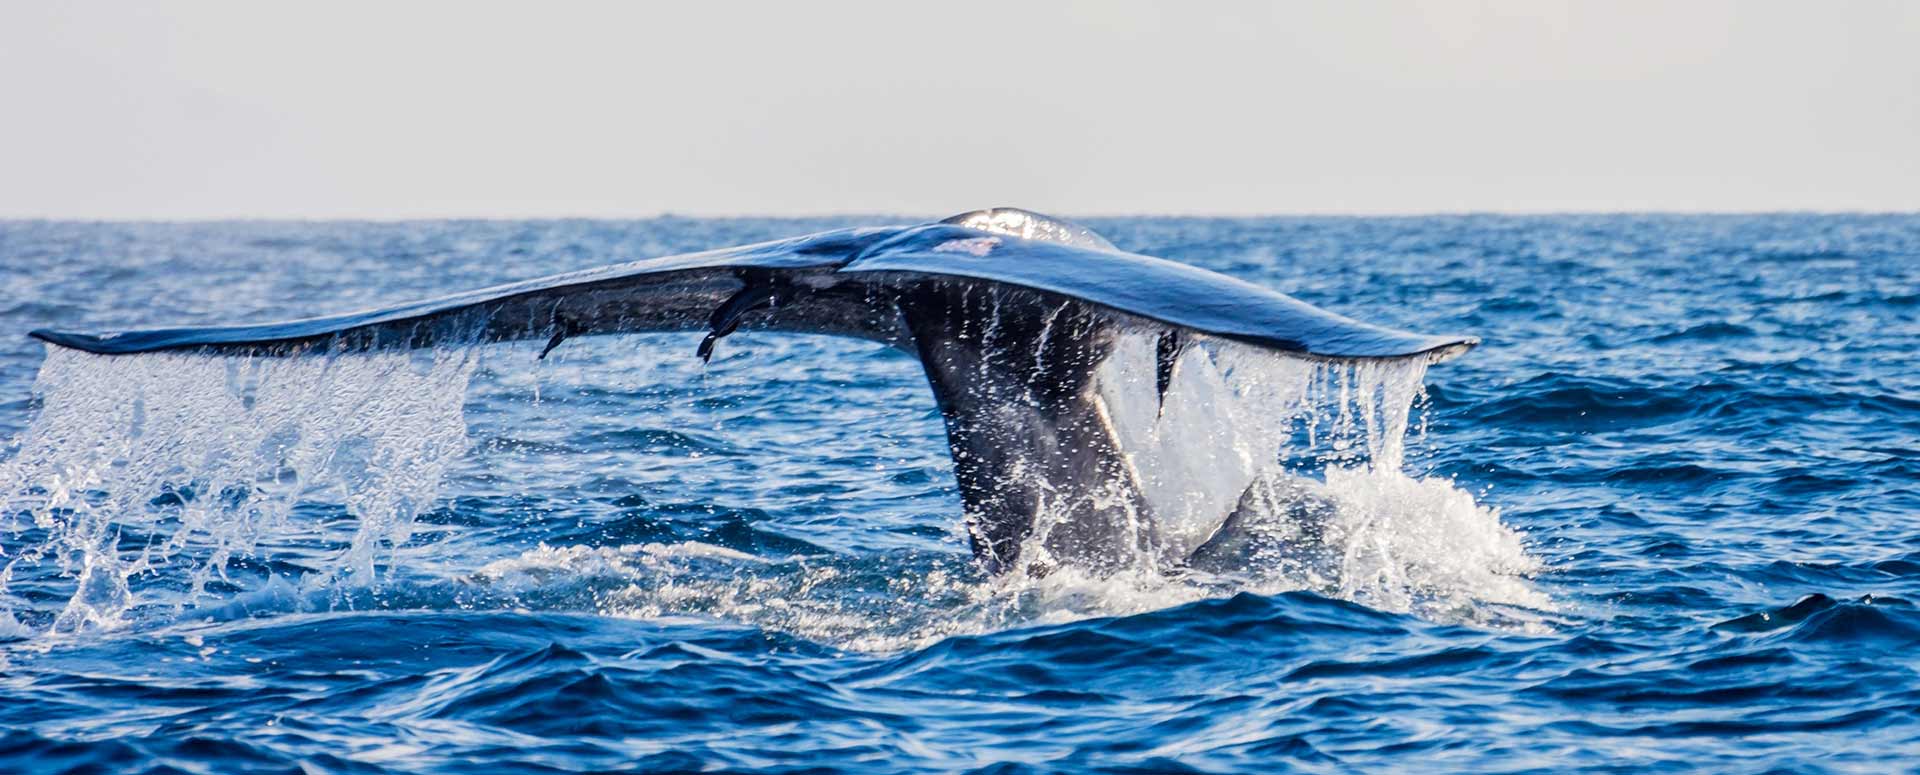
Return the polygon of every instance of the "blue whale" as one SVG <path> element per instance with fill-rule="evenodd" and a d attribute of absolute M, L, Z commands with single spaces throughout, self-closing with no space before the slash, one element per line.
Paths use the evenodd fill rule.
<path fill-rule="evenodd" d="M 919 225 L 842 229 L 769 242 L 572 272 L 386 308 L 290 321 L 247 325 L 168 328 L 94 334 L 36 330 L 30 336 L 58 346 L 109 356 L 180 350 L 220 355 L 287 356 L 517 340 L 546 341 L 541 357 L 571 337 L 650 331 L 705 332 L 695 352 L 709 358 L 721 338 L 738 329 L 844 335 L 883 342 L 916 356 L 924 367 L 945 422 L 973 551 L 992 570 L 1012 568 L 1045 503 L 1066 529 L 1049 536 L 1049 551 L 1099 565 L 1121 562 L 1139 539 L 1122 525 L 1153 517 L 1150 504 L 1123 485 L 1134 473 L 1094 390 L 1095 373 L 1123 334 L 1153 337 L 1157 389 L 1163 399 L 1182 356 L 1197 338 L 1215 337 L 1306 358 L 1338 361 L 1424 357 L 1436 362 L 1463 353 L 1479 342 L 1473 337 L 1416 334 L 1367 324 L 1243 281 L 1173 261 L 1125 252 L 1084 226 L 1022 210 L 996 207 Z"/>

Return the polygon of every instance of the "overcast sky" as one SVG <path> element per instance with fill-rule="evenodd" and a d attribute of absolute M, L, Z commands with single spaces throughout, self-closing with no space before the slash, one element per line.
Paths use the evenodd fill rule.
<path fill-rule="evenodd" d="M 1149 3 L 1115 2 L 773 3 L 61 3 L 0 0 L 0 217 L 100 218 L 538 216 L 643 216 L 657 214 L 943 213 L 1002 203 L 1064 213 L 1371 213 L 1593 211 L 1920 210 L 1920 2 L 1535 2 Z"/>

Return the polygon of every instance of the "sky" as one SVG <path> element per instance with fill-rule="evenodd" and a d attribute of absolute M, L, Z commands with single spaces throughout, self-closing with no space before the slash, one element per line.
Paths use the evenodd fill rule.
<path fill-rule="evenodd" d="M 1920 3 L 1884 2 L 1145 2 L 404 2 L 0 2 L 0 217 L 108 219 L 519 217 L 640 217 L 658 215 L 940 214 L 1002 204 L 1073 214 L 1263 214 L 1629 211 L 1920 211 Z"/>

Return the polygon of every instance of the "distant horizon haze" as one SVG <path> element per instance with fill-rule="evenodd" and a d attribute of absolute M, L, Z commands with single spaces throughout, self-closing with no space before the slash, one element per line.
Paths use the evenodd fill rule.
<path fill-rule="evenodd" d="M 676 212 L 539 215 L 535 214 L 489 215 L 453 214 L 346 215 L 219 215 L 164 217 L 78 217 L 31 215 L 0 215 L 0 223 L 201 224 L 236 223 L 336 223 L 483 222 L 646 221 L 672 219 L 695 221 L 758 220 L 871 219 L 874 225 L 938 219 L 978 209 L 1019 205 L 997 204 L 938 212 L 896 212 L 686 213 Z M 1781 209 L 1777 210 L 1657 210 L 1357 212 L 1276 212 L 1216 213 L 1198 212 L 1080 213 L 1058 210 L 1035 210 L 1043 214 L 1072 221 L 1180 219 L 1206 220 L 1325 219 L 1393 220 L 1498 218 L 1539 219 L 1598 217 L 1732 218 L 1782 216 L 1827 217 L 1895 217 L 1920 215 L 1920 210 Z"/>
<path fill-rule="evenodd" d="M 273 5 L 218 1 L 153 6 L 105 2 L 0 5 L 0 220 L 349 220 L 823 216 L 858 214 L 942 214 L 1009 205 L 1073 217 L 1845 212 L 1920 213 L 1920 3 L 1370 2 L 1331 4 L 1081 2 L 918 5 L 842 2 L 803 6 L 728 2 L 693 6 L 586 2 L 536 6 L 492 3 Z"/>

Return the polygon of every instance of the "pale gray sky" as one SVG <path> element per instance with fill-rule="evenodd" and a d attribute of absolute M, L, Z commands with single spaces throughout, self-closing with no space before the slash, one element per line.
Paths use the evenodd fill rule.
<path fill-rule="evenodd" d="M 0 0 L 0 216 L 84 218 L 575 216 L 681 214 L 942 213 L 1001 203 L 1064 213 L 1351 213 L 1672 210 L 1920 210 L 1920 2 L 1349 2 L 1324 4 L 1196 2 L 688 3 L 61 3 Z"/>

